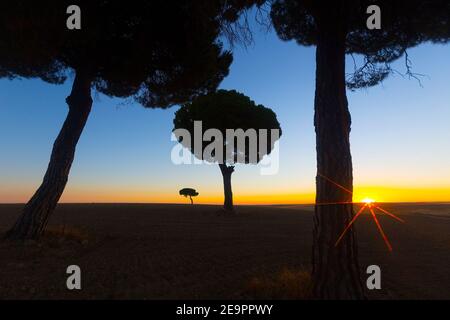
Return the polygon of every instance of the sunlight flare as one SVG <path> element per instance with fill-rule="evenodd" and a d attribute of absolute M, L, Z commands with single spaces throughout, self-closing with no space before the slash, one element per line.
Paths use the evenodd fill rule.
<path fill-rule="evenodd" d="M 345 202 L 323 203 L 316 203 L 316 205 L 326 205 L 349 204 L 361 204 L 362 206 L 347 225 L 342 232 L 335 243 L 335 246 L 338 246 L 341 241 L 360 215 L 367 209 L 368 209 L 372 218 L 389 251 L 393 250 L 392 246 L 379 221 L 374 210 L 374 208 L 392 218 L 396 219 L 397 221 L 404 222 L 404 220 L 398 217 L 392 213 L 384 209 L 379 206 L 375 205 L 376 202 L 373 198 L 365 197 L 359 202 Z M 341 185 L 337 183 L 331 179 L 321 174 L 317 174 L 335 186 L 352 194 L 352 192 Z"/>
<path fill-rule="evenodd" d="M 366 204 L 372 204 L 376 201 L 370 198 L 366 197 L 367 198 L 362 199 L 361 203 L 362 202 Z"/>

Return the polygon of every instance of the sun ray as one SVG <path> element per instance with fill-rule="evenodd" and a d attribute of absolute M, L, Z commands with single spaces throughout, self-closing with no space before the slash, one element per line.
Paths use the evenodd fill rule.
<path fill-rule="evenodd" d="M 323 178 L 336 186 L 350 194 L 352 194 L 354 193 L 350 190 L 341 185 L 336 182 L 325 176 L 320 173 L 317 173 L 317 175 Z"/>
<path fill-rule="evenodd" d="M 385 243 L 389 250 L 390 251 L 392 251 L 392 247 L 389 241 L 380 224 L 377 217 L 376 216 L 375 212 L 373 211 L 372 206 L 369 205 L 369 209 L 376 224 L 379 231 L 381 235 L 384 240 Z"/>
<path fill-rule="evenodd" d="M 388 211 L 380 207 L 376 206 L 375 207 L 375 208 L 391 217 L 403 223 L 405 222 L 405 221 L 392 213 L 391 213 Z"/>
<path fill-rule="evenodd" d="M 357 213 L 345 228 L 337 240 L 334 246 L 338 246 L 338 245 L 350 228 L 366 208 L 369 208 L 372 217 L 387 247 L 389 251 L 393 250 L 392 246 L 381 225 L 375 213 L 373 207 L 392 218 L 393 218 L 403 223 L 406 222 L 392 213 L 380 207 L 375 205 L 376 201 L 373 199 L 366 197 L 360 202 L 346 201 L 340 202 L 318 203 L 314 204 L 317 206 L 331 205 L 354 204 L 364 204 Z M 334 185 L 352 195 L 353 195 L 353 192 L 327 177 L 319 173 L 317 175 L 321 177 L 329 182 Z"/>
<path fill-rule="evenodd" d="M 337 246 L 347 232 L 348 230 L 353 224 L 359 216 L 364 210 L 368 205 L 367 203 L 365 204 L 364 204 L 358 212 L 349 223 L 344 230 L 340 236 L 337 240 L 335 244 L 335 248 Z"/>

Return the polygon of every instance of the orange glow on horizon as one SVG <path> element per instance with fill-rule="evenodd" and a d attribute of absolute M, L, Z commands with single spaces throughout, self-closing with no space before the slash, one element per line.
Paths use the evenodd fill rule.
<path fill-rule="evenodd" d="M 178 194 L 177 190 L 148 190 L 143 187 L 129 188 L 111 187 L 73 186 L 69 185 L 61 198 L 61 203 L 161 203 L 188 203 L 186 199 Z M 450 202 L 450 186 L 425 187 L 419 188 L 396 186 L 354 186 L 353 201 L 357 203 L 363 203 L 365 198 L 376 200 L 377 204 L 388 202 Z M 273 204 L 315 204 L 315 195 L 313 185 L 309 190 L 305 189 L 298 192 L 287 189 L 275 193 L 264 190 L 258 192 L 254 190 L 240 190 L 235 187 L 233 203 L 245 205 L 260 204 L 264 205 Z M 0 186 L 0 203 L 26 203 L 34 192 L 34 186 L 8 188 Z M 215 190 L 207 191 L 198 188 L 200 195 L 194 199 L 194 203 L 201 204 L 223 204 L 223 194 L 219 185 Z"/>

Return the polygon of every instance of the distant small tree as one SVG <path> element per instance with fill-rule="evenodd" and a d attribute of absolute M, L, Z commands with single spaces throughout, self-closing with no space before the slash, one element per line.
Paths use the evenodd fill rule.
<path fill-rule="evenodd" d="M 257 164 L 266 155 L 271 153 L 277 140 L 281 135 L 281 129 L 275 113 L 270 109 L 261 105 L 257 105 L 248 97 L 234 90 L 218 90 L 217 92 L 206 95 L 200 96 L 191 103 L 184 104 L 175 114 L 174 123 L 174 133 L 180 143 L 191 151 L 196 158 L 219 165 L 223 177 L 224 189 L 224 210 L 233 211 L 233 203 L 231 181 L 231 176 L 234 171 L 234 163 Z M 240 141 L 235 135 L 231 140 L 227 133 L 227 129 L 237 130 L 241 129 L 246 133 L 253 132 L 256 139 L 253 144 L 257 147 L 252 149 L 251 138 L 245 134 L 245 141 Z M 204 133 L 211 129 L 215 129 L 220 136 L 213 136 L 210 141 L 203 141 Z M 195 137 L 195 121 L 201 121 L 202 129 L 202 138 Z M 185 129 L 192 139 L 186 139 L 178 129 Z M 274 140 L 270 133 L 272 129 L 280 130 Z M 195 147 L 194 139 L 201 143 L 200 149 Z M 268 134 L 263 136 L 261 128 L 268 130 Z M 233 148 L 229 148 L 232 142 Z M 211 151 L 210 153 L 204 151 Z"/>
<path fill-rule="evenodd" d="M 199 194 L 195 189 L 189 188 L 184 188 L 179 191 L 179 194 L 185 197 L 189 197 L 191 202 L 191 204 L 193 204 L 193 200 L 192 197 L 195 197 L 199 195 Z"/>

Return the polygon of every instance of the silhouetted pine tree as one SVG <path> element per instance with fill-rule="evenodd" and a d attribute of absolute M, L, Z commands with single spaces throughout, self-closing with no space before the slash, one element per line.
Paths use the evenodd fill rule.
<path fill-rule="evenodd" d="M 352 89 L 376 85 L 393 72 L 390 63 L 405 55 L 407 49 L 426 41 L 442 43 L 449 41 L 450 2 L 446 0 L 338 0 L 331 1 L 319 0 L 273 0 L 271 12 L 272 21 L 280 38 L 284 40 L 295 40 L 298 44 L 306 46 L 316 45 L 316 75 L 315 116 L 314 121 L 316 130 L 317 154 L 316 203 L 342 203 L 338 205 L 316 205 L 314 224 L 313 273 L 314 293 L 316 297 L 329 299 L 364 298 L 364 291 L 358 263 L 356 242 L 354 232 L 350 232 L 337 248 L 335 243 L 340 233 L 353 217 L 352 194 L 343 189 L 353 191 L 352 164 L 349 139 L 351 120 L 346 97 L 346 86 Z M 368 5 L 378 5 L 381 10 L 381 30 L 369 30 L 366 25 Z M 365 63 L 346 79 L 345 66 L 345 54 L 361 54 Z M 408 74 L 414 76 L 410 69 L 409 61 L 406 54 L 406 65 Z M 329 179 L 342 186 L 337 188 Z"/>
<path fill-rule="evenodd" d="M 200 96 L 190 103 L 185 104 L 176 112 L 174 120 L 174 130 L 178 140 L 184 147 L 188 148 L 196 158 L 218 164 L 223 177 L 224 191 L 224 210 L 233 212 L 233 198 L 231 182 L 231 177 L 236 163 L 255 164 L 259 163 L 264 156 L 272 152 L 275 142 L 281 135 L 281 129 L 275 113 L 270 109 L 261 105 L 257 105 L 248 97 L 234 90 L 219 90 L 204 96 Z M 241 129 L 245 132 L 255 129 L 256 145 L 251 148 L 251 139 L 246 137 L 244 143 L 240 143 L 234 138 L 233 149 L 229 148 L 231 139 L 229 141 L 226 133 L 227 129 Z M 203 133 L 210 129 L 217 129 L 221 134 L 222 140 L 211 139 L 213 141 L 202 141 Z M 195 121 L 201 121 L 202 130 L 200 139 L 202 144 L 196 150 L 195 142 Z M 184 139 L 183 135 L 178 135 L 176 129 L 186 129 L 192 139 Z M 271 137 L 271 129 L 279 129 L 279 136 Z M 262 135 L 259 129 L 267 129 L 267 135 Z"/>
<path fill-rule="evenodd" d="M 73 160 L 77 143 L 88 118 L 92 106 L 91 90 L 94 89 L 108 96 L 121 97 L 131 97 L 147 108 L 164 108 L 189 101 L 196 96 L 214 90 L 227 73 L 232 59 L 231 53 L 222 51 L 221 44 L 217 40 L 224 26 L 236 19 L 240 11 L 252 4 L 248 1 L 203 0 L 199 1 L 183 0 L 129 1 L 125 2 L 106 0 L 99 1 L 85 0 L 71 1 L 65 0 L 17 1 L 2 1 L 0 5 L 0 76 L 10 78 L 39 78 L 51 84 L 62 84 L 70 72 L 74 77 L 71 94 L 65 99 L 69 107 L 67 117 L 54 144 L 48 168 L 41 185 L 25 207 L 21 216 L 6 237 L 10 239 L 35 239 L 41 235 L 65 187 Z M 81 8 L 81 30 L 70 30 L 66 28 L 67 7 L 74 4 Z"/>
<path fill-rule="evenodd" d="M 179 194 L 185 197 L 189 197 L 190 199 L 192 205 L 193 203 L 193 201 L 192 197 L 195 197 L 199 195 L 199 194 L 195 189 L 191 188 L 184 188 L 179 191 Z"/>

